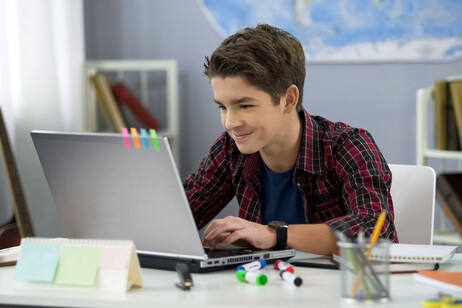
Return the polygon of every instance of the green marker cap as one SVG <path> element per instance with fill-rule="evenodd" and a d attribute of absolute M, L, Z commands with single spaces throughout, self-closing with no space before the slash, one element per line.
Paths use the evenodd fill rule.
<path fill-rule="evenodd" d="M 242 282 L 246 282 L 245 277 L 246 271 L 244 270 L 239 270 L 236 272 L 236 276 L 238 280 Z"/>
<path fill-rule="evenodd" d="M 263 274 L 260 274 L 256 277 L 256 281 L 257 285 L 266 285 L 266 284 L 268 280 L 267 276 Z"/>

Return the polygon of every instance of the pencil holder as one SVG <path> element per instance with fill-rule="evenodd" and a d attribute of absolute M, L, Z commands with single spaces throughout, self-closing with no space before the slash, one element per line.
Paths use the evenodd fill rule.
<path fill-rule="evenodd" d="M 389 268 L 389 241 L 384 241 L 373 245 L 365 243 L 347 242 L 343 242 L 339 241 L 340 253 L 341 285 L 341 292 L 342 300 L 346 302 L 388 302 L 390 299 L 389 277 L 390 273 Z M 380 256 L 380 258 L 375 258 L 370 256 Z"/>

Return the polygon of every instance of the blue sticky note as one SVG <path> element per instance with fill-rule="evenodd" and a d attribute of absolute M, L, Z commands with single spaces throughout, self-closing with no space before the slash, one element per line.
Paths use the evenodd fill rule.
<path fill-rule="evenodd" d="M 21 252 L 20 257 L 16 265 L 14 276 L 14 279 L 35 282 L 52 282 L 54 278 L 60 256 L 61 249 L 61 245 L 53 244 L 39 244 L 25 243 L 21 245 Z"/>

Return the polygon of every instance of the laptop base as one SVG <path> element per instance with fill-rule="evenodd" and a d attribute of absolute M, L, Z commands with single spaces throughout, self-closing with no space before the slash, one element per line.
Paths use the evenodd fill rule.
<path fill-rule="evenodd" d="M 173 258 L 157 256 L 142 254 L 138 253 L 138 257 L 141 267 L 158 269 L 176 271 L 175 267 L 177 263 L 183 263 L 187 265 L 191 273 L 203 273 L 214 272 L 227 269 L 235 269 L 238 265 L 227 265 L 211 267 L 203 268 L 200 267 L 200 260 L 187 259 L 179 258 Z"/>
<path fill-rule="evenodd" d="M 156 256 L 138 253 L 138 257 L 141 267 L 145 268 L 149 268 L 167 270 L 175 271 L 176 263 L 183 263 L 187 265 L 191 273 L 206 273 L 213 272 L 230 269 L 236 269 L 240 264 L 235 264 L 219 265 L 212 267 L 206 267 L 204 268 L 200 266 L 200 260 L 196 260 L 183 258 L 173 257 Z M 265 261 L 269 264 L 272 264 L 277 260 L 271 259 Z M 281 258 L 281 260 L 286 261 L 292 257 L 286 258 Z"/>

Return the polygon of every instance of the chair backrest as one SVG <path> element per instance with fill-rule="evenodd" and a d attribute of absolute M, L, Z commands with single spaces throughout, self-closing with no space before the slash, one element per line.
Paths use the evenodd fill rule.
<path fill-rule="evenodd" d="M 392 178 L 391 195 L 393 200 L 395 219 L 395 225 L 398 237 L 400 243 L 417 244 L 433 244 L 433 238 L 434 217 L 435 205 L 435 192 L 436 178 L 435 171 L 430 167 L 424 166 L 389 164 L 392 174 Z"/>

